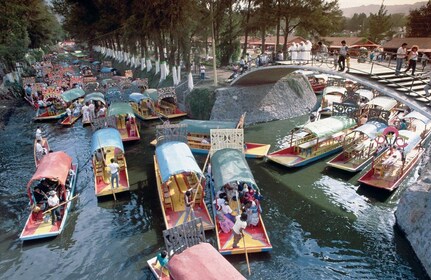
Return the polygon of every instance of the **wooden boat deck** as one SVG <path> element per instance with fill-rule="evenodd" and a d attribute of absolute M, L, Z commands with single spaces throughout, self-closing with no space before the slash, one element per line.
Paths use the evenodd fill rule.
<path fill-rule="evenodd" d="M 74 124 L 82 115 L 82 114 L 77 115 L 79 116 L 68 116 L 60 123 L 65 126 L 70 126 Z"/>

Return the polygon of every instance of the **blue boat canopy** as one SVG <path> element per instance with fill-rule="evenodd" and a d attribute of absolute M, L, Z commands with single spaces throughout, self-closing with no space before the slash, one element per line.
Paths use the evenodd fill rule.
<path fill-rule="evenodd" d="M 157 89 L 147 89 L 144 92 L 145 99 L 146 98 L 152 99 L 154 102 L 158 101 L 159 95 Z"/>
<path fill-rule="evenodd" d="M 363 125 L 353 130 L 353 131 L 360 132 L 366 135 L 371 139 L 375 139 L 379 133 L 383 132 L 383 131 L 387 126 L 385 123 L 376 121 L 369 121 Z"/>
<path fill-rule="evenodd" d="M 188 119 L 180 122 L 180 124 L 186 124 L 187 126 L 187 132 L 189 133 L 210 134 L 210 130 L 213 129 L 232 129 L 236 128 L 237 123 L 235 122 L 216 121 L 196 120 L 192 120 Z"/>
<path fill-rule="evenodd" d="M 147 98 L 146 96 L 140 93 L 134 92 L 129 95 L 129 101 L 136 102 L 134 103 L 138 103 L 142 100 Z"/>
<path fill-rule="evenodd" d="M 156 156 L 162 180 L 162 184 L 163 183 L 167 182 L 171 176 L 185 172 L 192 172 L 199 176 L 203 176 L 202 171 L 198 165 L 188 145 L 182 142 L 176 141 L 171 141 L 156 147 Z"/>
<path fill-rule="evenodd" d="M 117 129 L 111 128 L 104 128 L 94 132 L 92 137 L 91 150 L 92 154 L 94 154 L 95 153 L 97 149 L 102 148 L 112 147 L 119 148 L 124 154 L 124 148 L 120 133 Z"/>
<path fill-rule="evenodd" d="M 127 114 L 133 116 L 134 116 L 134 113 L 132 108 L 129 103 L 119 102 L 117 103 L 111 103 L 108 109 L 108 116 L 112 116 L 123 115 Z"/>
<path fill-rule="evenodd" d="M 105 67 L 101 68 L 100 72 L 103 73 L 110 73 L 116 70 L 115 68 L 108 67 Z"/>
<path fill-rule="evenodd" d="M 229 183 L 236 182 L 244 182 L 256 189 L 257 186 L 251 171 L 244 156 L 242 152 L 236 149 L 226 148 L 228 149 L 217 150 L 211 157 L 211 163 L 212 177 L 214 180 L 215 188 L 218 189 L 225 185 Z"/>
<path fill-rule="evenodd" d="M 103 103 L 104 104 L 106 104 L 104 97 L 104 94 L 100 92 L 93 92 L 91 93 L 86 95 L 84 99 L 84 103 L 91 101 L 99 101 Z"/>
<path fill-rule="evenodd" d="M 66 102 L 70 102 L 81 97 L 85 95 L 85 91 L 79 88 L 74 88 L 72 89 L 71 89 L 62 93 L 61 95 L 62 99 Z"/>

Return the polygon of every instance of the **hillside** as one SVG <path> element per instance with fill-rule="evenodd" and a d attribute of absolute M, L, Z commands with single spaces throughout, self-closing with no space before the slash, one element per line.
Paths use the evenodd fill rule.
<path fill-rule="evenodd" d="M 352 7 L 341 9 L 343 11 L 343 15 L 346 17 L 351 17 L 356 13 L 366 13 L 364 14 L 368 15 L 371 13 L 377 13 L 380 7 L 380 4 L 374 4 L 370 5 L 364 5 L 356 7 Z M 399 13 L 407 14 L 410 10 L 418 8 L 426 4 L 428 2 L 417 2 L 413 4 L 397 5 L 387 5 L 386 8 L 388 12 L 388 14 L 392 14 Z"/>

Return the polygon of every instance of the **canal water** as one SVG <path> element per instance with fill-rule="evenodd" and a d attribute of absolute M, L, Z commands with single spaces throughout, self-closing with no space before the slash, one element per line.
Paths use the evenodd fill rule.
<path fill-rule="evenodd" d="M 153 165 L 153 149 L 148 142 L 153 139 L 156 122 L 141 124 L 141 141 L 125 145 L 129 174 L 132 190 L 129 194 L 117 195 L 118 201 L 109 198 L 101 201 L 96 199 L 93 188 L 93 172 L 89 160 L 92 129 L 82 127 L 79 122 L 69 129 L 52 123 L 40 124 L 53 150 L 64 150 L 79 163 L 77 189 L 80 196 L 76 202 L 63 234 L 56 238 L 22 243 L 19 236 L 29 212 L 25 186 L 34 172 L 33 149 L 34 133 L 37 125 L 30 120 L 35 113 L 24 103 L 16 109 L 5 129 L 0 132 L 0 241 L 0 279 L 154 279 L 145 262 L 164 247 L 162 236 L 164 225 L 156 189 Z M 252 275 L 248 276 L 247 267 L 244 255 L 228 256 L 228 260 L 245 276 L 249 279 L 429 279 L 406 240 L 395 226 L 394 212 L 403 190 L 417 178 L 417 169 L 399 189 L 390 195 L 358 186 L 357 181 L 360 174 L 349 174 L 329 169 L 323 160 L 305 168 L 290 170 L 262 160 L 247 160 L 263 195 L 263 218 L 274 249 L 271 253 L 249 254 Z M 306 117 L 255 125 L 246 128 L 246 141 L 272 144 L 272 151 L 280 147 L 284 137 L 292 127 L 307 120 Z M 205 235 L 215 245 L 215 236 L 212 231 Z M 196 158 L 202 167 L 205 157 L 200 156 Z"/>

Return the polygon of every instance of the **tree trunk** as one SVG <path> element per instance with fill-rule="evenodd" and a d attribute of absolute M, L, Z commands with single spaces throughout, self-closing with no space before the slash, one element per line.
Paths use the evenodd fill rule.
<path fill-rule="evenodd" d="M 252 0 L 248 0 L 247 12 L 246 17 L 245 29 L 244 44 L 242 55 L 246 55 L 247 51 L 248 39 L 248 27 L 250 15 L 251 1 Z"/>

